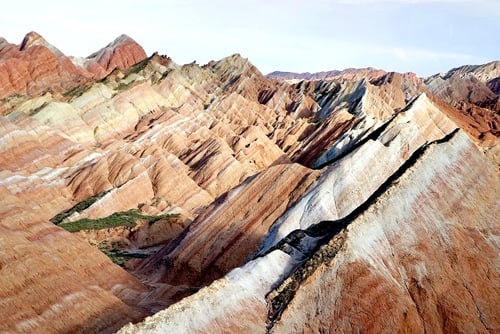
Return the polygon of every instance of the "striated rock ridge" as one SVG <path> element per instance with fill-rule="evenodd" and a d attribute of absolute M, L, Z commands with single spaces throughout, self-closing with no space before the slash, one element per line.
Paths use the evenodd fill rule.
<path fill-rule="evenodd" d="M 479 81 L 487 83 L 491 81 L 500 76 L 500 61 L 493 61 L 486 64 L 478 65 L 467 65 L 452 69 L 445 74 L 444 77 L 450 77 L 456 75 L 462 76 L 463 77 L 472 76 L 478 79 Z"/>
<path fill-rule="evenodd" d="M 16 94 L 35 96 L 49 91 L 58 92 L 62 92 L 79 85 L 88 82 L 89 76 L 88 72 L 74 65 L 69 58 L 65 57 L 61 52 L 47 42 L 38 34 L 32 32 L 27 34 L 20 46 L 16 48 L 12 45 L 6 43 L 2 48 L 0 62 L 0 98 L 4 98 Z"/>
<path fill-rule="evenodd" d="M 455 130 L 457 126 L 452 122 L 423 94 L 410 104 L 407 109 L 401 112 L 381 128 L 373 131 L 367 139 L 360 142 L 350 154 L 335 161 L 324 168 L 321 177 L 315 182 L 301 199 L 275 222 L 264 243 L 264 250 L 269 249 L 295 230 L 303 230 L 321 221 L 341 219 L 350 214 L 363 203 L 400 168 L 407 162 L 410 157 L 429 141 L 434 141 L 442 138 Z"/>
<path fill-rule="evenodd" d="M 128 321 L 136 321 L 142 318 L 146 312 L 137 306 L 141 294 L 147 291 L 145 286 L 135 278 L 114 264 L 98 250 L 39 216 L 40 211 L 32 207 L 34 200 L 28 201 L 8 187 L 8 180 L 3 179 L 0 188 L 2 203 L 0 213 L 1 246 L 0 265 L 0 288 L 2 316 L 0 331 L 21 333 L 42 332 L 110 332 L 115 331 Z M 42 190 L 38 192 L 39 200 L 49 202 L 52 197 L 57 198 L 57 189 Z"/>
<path fill-rule="evenodd" d="M 84 59 L 84 67 L 90 72 L 94 74 L 96 78 L 102 78 L 116 68 L 120 70 L 126 70 L 147 57 L 146 53 L 139 44 L 127 35 L 120 35 L 111 43 L 105 47 Z"/>
<path fill-rule="evenodd" d="M 46 93 L 65 93 L 71 89 L 102 78 L 116 68 L 127 69 L 147 56 L 141 46 L 129 37 L 125 35 L 120 36 L 106 47 L 85 59 L 70 59 L 36 32 L 30 32 L 24 38 L 20 45 L 16 46 L 4 40 L 0 45 L 0 99 L 10 98 L 5 101 L 8 105 L 12 98 L 18 98 L 25 95 L 31 97 Z M 11 111 L 11 108 L 2 107 L 2 113 Z"/>
<path fill-rule="evenodd" d="M 19 51 L 25 51 L 32 47 L 37 46 L 42 46 L 47 48 L 53 52 L 55 54 L 59 56 L 63 56 L 62 52 L 57 49 L 57 48 L 46 41 L 42 36 L 37 33 L 33 31 L 27 34 L 19 46 Z"/>
<path fill-rule="evenodd" d="M 239 186 L 219 197 L 191 224 L 178 237 L 149 259 L 143 263 L 139 269 L 140 273 L 156 281 L 176 286 L 181 286 L 197 287 L 205 285 L 222 276 L 234 268 L 243 265 L 248 258 L 257 251 L 260 244 L 270 226 L 287 208 L 309 185 L 315 177 L 309 169 L 295 164 L 284 164 L 271 167 L 258 175 L 249 178 Z M 167 265 L 157 270 L 157 263 L 166 263 Z"/>
<path fill-rule="evenodd" d="M 498 246 L 497 199 L 498 169 L 490 162 L 498 150 L 498 137 L 474 136 L 467 118 L 458 121 L 459 108 L 413 74 L 385 73 L 373 78 L 303 81 L 292 83 L 267 78 L 246 59 L 237 54 L 200 66 L 195 63 L 180 65 L 157 53 L 140 61 L 134 42 L 123 36 L 86 60 L 72 59 L 72 66 L 88 72 L 88 80 L 63 94 L 49 93 L 31 98 L 10 97 L 8 114 L 0 118 L 0 226 L 2 233 L 0 273 L 1 301 L 8 310 L 0 316 L 5 331 L 110 332 L 164 309 L 137 326 L 128 325 L 124 332 L 261 332 L 378 331 L 384 323 L 393 331 L 430 331 L 435 327 L 451 333 L 463 328 L 473 332 L 498 331 Z M 0 55 L 25 53 L 33 48 L 44 48 L 57 58 L 58 51 L 36 34 L 30 34 L 21 49 L 0 39 Z M 494 65 L 468 71 L 479 73 L 476 82 L 494 82 Z M 108 74 L 98 82 L 84 65 L 89 60 Z M 121 216 L 132 220 L 114 225 L 97 225 L 117 221 Z M 115 266 L 99 249 L 128 270 Z M 76 234 L 68 233 L 76 226 L 87 226 Z M 368 307 L 380 301 L 377 313 Z M 490 105 L 475 106 L 491 112 Z"/>

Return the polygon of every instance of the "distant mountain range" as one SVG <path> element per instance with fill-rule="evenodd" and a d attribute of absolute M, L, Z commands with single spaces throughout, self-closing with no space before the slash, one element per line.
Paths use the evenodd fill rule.
<path fill-rule="evenodd" d="M 370 67 L 358 69 L 356 68 L 351 68 L 342 70 L 338 70 L 326 71 L 311 73 L 307 72 L 303 73 L 276 71 L 270 73 L 266 75 L 266 77 L 284 80 L 314 80 L 337 79 L 358 80 L 362 78 L 366 78 L 370 80 L 378 78 L 386 74 L 384 70 L 375 69 Z"/>

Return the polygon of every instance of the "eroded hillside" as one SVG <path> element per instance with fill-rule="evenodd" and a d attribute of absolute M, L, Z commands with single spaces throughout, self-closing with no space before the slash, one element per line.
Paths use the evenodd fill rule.
<path fill-rule="evenodd" d="M 19 46 L 0 42 L 0 85 L 4 96 L 0 126 L 0 225 L 2 242 L 0 264 L 2 330 L 19 332 L 50 331 L 114 332 L 128 322 L 137 322 L 158 311 L 139 325 L 128 325 L 122 332 L 313 332 L 396 331 L 493 332 L 500 330 L 499 259 L 499 156 L 497 63 L 454 69 L 447 74 L 421 79 L 410 73 L 358 72 L 354 76 L 290 83 L 263 76 L 248 60 L 237 54 L 201 66 L 195 63 L 182 65 L 156 53 L 147 58 L 140 46 L 124 35 L 86 59 L 68 58 L 33 32 Z M 39 73 L 17 71 L 24 79 L 12 79 L 13 66 L 43 67 L 32 54 L 50 54 L 51 65 Z"/>

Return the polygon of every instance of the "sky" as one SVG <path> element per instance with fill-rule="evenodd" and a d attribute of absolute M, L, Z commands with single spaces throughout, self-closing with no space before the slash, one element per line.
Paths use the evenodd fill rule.
<path fill-rule="evenodd" d="M 160 54 L 169 56 L 179 64 L 195 62 L 202 64 L 236 53 L 248 59 L 265 74 L 276 70 L 296 72 L 313 72 L 337 69 L 371 67 L 400 72 L 414 72 L 421 76 L 426 76 L 466 64 L 479 64 L 500 59 L 500 0 L 254 0 L 250 1 L 222 0 L 151 0 L 135 1 L 131 0 L 39 1 L 16 0 L 2 3 L 0 14 L 0 36 L 15 44 L 19 44 L 26 33 L 34 30 L 67 55 L 87 56 L 105 46 L 121 34 L 127 34 L 139 43 L 149 55 L 156 51 Z"/>

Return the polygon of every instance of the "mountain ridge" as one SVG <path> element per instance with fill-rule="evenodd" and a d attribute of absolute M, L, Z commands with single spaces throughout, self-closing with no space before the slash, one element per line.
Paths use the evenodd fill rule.
<path fill-rule="evenodd" d="M 0 99 L 5 99 L 12 96 L 17 97 L 24 95 L 28 97 L 43 94 L 48 92 L 55 93 L 62 93 L 79 86 L 101 79 L 116 68 L 125 69 L 146 58 L 146 54 L 142 47 L 129 37 L 125 35 L 121 35 L 113 42 L 104 48 L 81 61 L 74 61 L 75 58 L 68 57 L 37 33 L 32 31 L 27 34 L 19 45 L 10 44 L 4 38 L 0 52 Z"/>
<path fill-rule="evenodd" d="M 306 72 L 301 73 L 281 71 L 274 71 L 270 73 L 266 74 L 266 77 L 284 80 L 312 80 L 343 79 L 360 79 L 365 77 L 369 80 L 376 79 L 386 74 L 387 72 L 383 70 L 377 69 L 370 67 L 365 68 L 349 68 L 341 70 L 335 70 L 315 72 L 314 73 Z"/>

